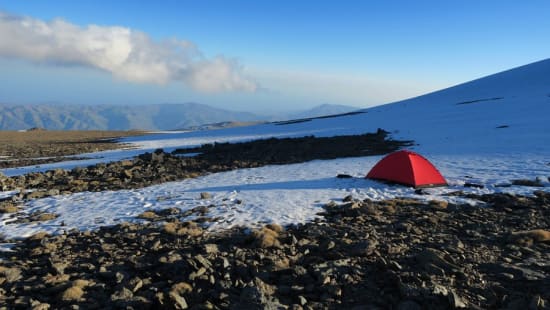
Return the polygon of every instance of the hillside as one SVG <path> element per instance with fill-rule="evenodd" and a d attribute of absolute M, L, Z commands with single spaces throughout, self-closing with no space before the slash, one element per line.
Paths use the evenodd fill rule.
<path fill-rule="evenodd" d="M 466 152 L 495 151 L 504 152 L 547 151 L 550 140 L 550 59 L 546 59 L 432 93 L 414 98 L 365 110 L 368 114 L 363 115 L 363 121 L 395 132 L 396 136 L 414 138 L 423 149 L 434 151 Z"/>
<path fill-rule="evenodd" d="M 308 118 L 340 114 L 346 113 L 354 111 L 359 110 L 359 108 L 351 106 L 346 105 L 334 104 L 320 104 L 322 105 L 315 106 L 304 111 L 300 111 L 291 113 L 285 113 L 272 117 L 271 120 L 278 121 L 282 121 L 296 119 Z"/>
<path fill-rule="evenodd" d="M 402 140 L 414 140 L 417 144 L 414 148 L 422 152 L 445 154 L 474 153 L 515 153 L 519 152 L 546 153 L 550 151 L 550 59 L 513 69 L 415 98 L 362 110 L 358 112 L 340 116 L 282 122 L 214 131 L 179 133 L 128 138 L 124 140 L 147 148 L 196 146 L 201 143 L 250 140 L 272 137 L 327 136 L 357 134 L 376 131 L 379 127 L 391 132 L 393 137 Z"/>

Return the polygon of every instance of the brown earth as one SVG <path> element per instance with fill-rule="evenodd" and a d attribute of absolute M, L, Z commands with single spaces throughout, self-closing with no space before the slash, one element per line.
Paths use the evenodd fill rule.
<path fill-rule="evenodd" d="M 137 131 L 61 131 L 31 130 L 26 132 L 10 131 L 0 131 L 0 168 L 16 167 L 21 166 L 42 164 L 67 160 L 64 156 L 121 148 L 121 144 L 116 143 L 116 139 L 122 137 L 140 135 L 145 133 Z"/>
<path fill-rule="evenodd" d="M 545 237 L 550 223 L 550 194 L 540 191 L 533 197 L 519 197 L 501 194 L 476 197 L 487 202 L 486 206 L 455 205 L 406 199 L 397 199 L 378 202 L 345 197 L 342 203 L 331 202 L 326 205 L 322 220 L 284 228 L 275 224 L 251 231 L 239 228 L 218 232 L 205 231 L 201 226 L 209 221 L 207 206 L 183 212 L 176 208 L 160 210 L 147 215 L 143 224 L 126 223 L 92 232 L 77 232 L 55 236 L 39 233 L 19 243 L 12 252 L 0 253 L 0 304 L 8 308 L 127 309 L 477 309 L 547 309 L 550 298 L 550 245 Z M 190 214 L 199 217 L 193 222 L 179 220 Z"/>

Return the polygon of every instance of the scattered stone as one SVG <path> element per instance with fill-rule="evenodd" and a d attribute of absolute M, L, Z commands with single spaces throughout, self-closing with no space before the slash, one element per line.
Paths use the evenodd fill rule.
<path fill-rule="evenodd" d="M 38 302 L 33 304 L 32 305 L 32 310 L 49 310 L 51 306 L 47 303 L 42 303 Z"/>
<path fill-rule="evenodd" d="M 8 283 L 14 282 L 22 278 L 21 272 L 21 269 L 20 269 L 16 267 L 9 268 L 2 266 L 0 266 L 0 273 Z"/>
<path fill-rule="evenodd" d="M 544 187 L 544 183 L 543 185 L 540 180 L 536 179 L 538 180 L 519 179 L 516 179 L 511 181 L 512 185 L 524 186 L 537 187 Z"/>
<path fill-rule="evenodd" d="M 444 210 L 447 209 L 448 205 L 448 202 L 440 200 L 433 200 L 429 201 L 429 206 L 434 209 L 440 210 Z"/>
<path fill-rule="evenodd" d="M 460 270 L 460 267 L 447 261 L 443 256 L 443 254 L 437 250 L 429 248 L 428 247 L 414 257 L 420 265 L 426 267 L 432 265 L 439 267 L 447 271 L 453 271 Z"/>
<path fill-rule="evenodd" d="M 188 235 L 186 236 L 194 237 L 199 236 L 203 234 L 203 229 L 194 222 L 169 222 L 164 225 L 164 231 L 170 234 L 179 236 L 183 236 Z"/>
<path fill-rule="evenodd" d="M 206 200 L 207 199 L 211 199 L 212 197 L 212 195 L 210 193 L 206 192 L 201 192 L 200 195 L 200 199 Z"/>
<path fill-rule="evenodd" d="M 129 282 L 129 287 L 133 293 L 136 293 L 139 289 L 143 287 L 144 283 L 143 280 L 138 277 L 133 277 Z"/>
<path fill-rule="evenodd" d="M 546 303 L 544 299 L 542 299 L 540 295 L 534 295 L 529 304 L 529 309 L 545 309 L 546 307 Z"/>
<path fill-rule="evenodd" d="M 346 195 L 348 196 L 344 197 L 342 201 L 345 202 L 349 202 L 353 201 L 353 196 L 351 195 Z"/>
<path fill-rule="evenodd" d="M 174 302 L 174 305 L 176 309 L 187 309 L 188 305 L 186 299 L 181 295 L 191 291 L 190 285 L 184 282 L 182 282 L 174 285 L 168 294 L 170 299 Z"/>
<path fill-rule="evenodd" d="M 132 299 L 133 297 L 134 296 L 132 291 L 125 287 L 122 287 L 122 288 L 114 292 L 110 297 L 111 301 L 128 301 Z"/>
<path fill-rule="evenodd" d="M 84 292 L 81 287 L 75 286 L 71 286 L 64 291 L 61 296 L 61 300 L 66 301 L 79 301 L 82 297 L 84 294 Z"/>
<path fill-rule="evenodd" d="M 349 247 L 349 251 L 351 255 L 358 256 L 368 256 L 372 254 L 376 249 L 378 243 L 377 241 L 373 239 L 374 240 L 366 240 L 351 244 Z"/>
<path fill-rule="evenodd" d="M 158 217 L 156 213 L 151 211 L 146 211 L 137 216 L 139 217 L 137 218 L 148 220 L 153 220 L 157 218 Z"/>
<path fill-rule="evenodd" d="M 448 296 L 449 302 L 452 309 L 459 309 L 466 308 L 467 306 L 467 304 L 460 298 L 456 292 L 452 291 L 446 296 Z"/>
<path fill-rule="evenodd" d="M 35 221 L 39 222 L 52 220 L 60 216 L 58 214 L 50 213 L 39 213 L 41 214 L 32 215 L 30 216 L 30 220 L 34 222 Z"/>
<path fill-rule="evenodd" d="M 19 207 L 16 206 L 9 203 L 5 204 L 1 204 L 0 207 L 0 213 L 14 213 L 19 211 Z"/>
<path fill-rule="evenodd" d="M 84 288 L 91 285 L 91 282 L 87 280 L 83 279 L 76 279 L 78 280 L 74 280 L 72 283 L 73 286 L 76 287 Z"/>
<path fill-rule="evenodd" d="M 174 284 L 171 289 L 172 291 L 176 291 L 179 294 L 187 294 L 192 292 L 193 290 L 192 286 L 188 283 L 184 282 L 181 282 Z"/>
<path fill-rule="evenodd" d="M 475 188 L 484 188 L 484 185 L 474 183 L 466 182 L 464 185 L 464 187 Z"/>
<path fill-rule="evenodd" d="M 280 233 L 284 232 L 284 228 L 280 225 L 275 223 L 270 223 L 272 224 L 267 224 L 265 227 L 279 234 Z"/>
<path fill-rule="evenodd" d="M 217 254 L 219 252 L 218 245 L 216 244 L 206 244 L 204 245 L 205 249 L 205 252 L 208 254 Z"/>
<path fill-rule="evenodd" d="M 415 309 L 506 308 L 544 308 L 550 299 L 547 253 L 548 247 L 546 227 L 550 227 L 550 193 L 540 191 L 529 197 L 495 194 L 478 196 L 467 194 L 469 198 L 487 202 L 483 207 L 453 204 L 445 209 L 433 208 L 434 202 L 405 199 L 382 201 L 354 200 L 326 205 L 323 219 L 300 225 L 292 225 L 284 228 L 274 223 L 251 231 L 238 227 L 222 231 L 205 231 L 195 222 L 181 222 L 184 212 L 166 209 L 155 213 L 162 222 L 125 223 L 88 232 L 71 232 L 55 236 L 40 233 L 18 242 L 11 252 L 0 252 L 0 303 L 7 308 L 29 308 L 41 306 L 53 308 L 194 308 L 276 309 L 367 308 Z M 527 244 L 517 240 L 530 240 Z"/>
<path fill-rule="evenodd" d="M 337 178 L 346 179 L 353 178 L 353 176 L 346 174 L 339 174 L 338 173 Z"/>
<path fill-rule="evenodd" d="M 426 195 L 430 194 L 425 190 L 426 189 L 420 188 L 415 190 L 415 194 L 420 195 Z"/>

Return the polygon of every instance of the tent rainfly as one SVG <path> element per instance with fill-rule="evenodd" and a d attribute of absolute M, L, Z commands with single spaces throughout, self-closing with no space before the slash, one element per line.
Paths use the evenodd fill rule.
<path fill-rule="evenodd" d="M 415 187 L 423 187 L 446 186 L 446 181 L 437 169 L 424 157 L 414 152 L 406 150 L 401 150 L 387 155 L 374 166 L 367 175 L 366 178 L 371 179 L 385 181 Z"/>

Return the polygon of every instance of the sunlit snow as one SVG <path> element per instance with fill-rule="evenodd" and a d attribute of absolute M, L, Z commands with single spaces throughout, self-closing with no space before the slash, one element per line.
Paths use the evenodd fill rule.
<path fill-rule="evenodd" d="M 312 161 L 300 164 L 271 166 L 212 174 L 198 178 L 162 184 L 141 189 L 65 195 L 29 201 L 21 212 L 26 213 L 41 211 L 61 214 L 57 219 L 42 223 L 14 224 L 11 215 L 4 214 L 1 219 L 0 233 L 6 237 L 24 237 L 39 231 L 58 233 L 75 228 L 85 230 L 129 220 L 136 220 L 135 216 L 146 210 L 176 207 L 187 210 L 197 206 L 212 206 L 207 216 L 220 219 L 210 224 L 210 229 L 222 229 L 240 225 L 251 226 L 274 222 L 285 225 L 306 222 L 316 217 L 322 210 L 322 205 L 330 200 L 338 200 L 350 194 L 359 199 L 382 199 L 405 196 L 428 200 L 432 199 L 452 201 L 459 198 L 444 195 L 455 190 L 478 193 L 506 192 L 529 195 L 535 190 L 550 191 L 550 60 L 546 60 L 434 93 L 393 104 L 367 109 L 365 113 L 286 124 L 270 124 L 208 131 L 161 133 L 121 139 L 134 145 L 136 149 L 109 151 L 86 155 L 93 159 L 2 170 L 5 175 L 15 175 L 35 171 L 80 166 L 132 157 L 140 153 L 160 148 L 170 151 L 176 148 L 195 146 L 207 143 L 245 141 L 270 137 L 327 136 L 367 133 L 382 128 L 390 132 L 394 138 L 416 141 L 413 149 L 427 157 L 442 173 L 449 182 L 449 187 L 428 189 L 429 195 L 416 195 L 413 188 L 387 185 L 364 179 L 365 175 L 381 156 Z M 520 186 L 502 187 L 514 179 L 533 179 L 539 178 L 545 187 L 537 188 Z M 214 196 L 211 200 L 199 200 L 200 192 L 209 192 Z M 465 188 L 466 182 L 484 185 L 483 189 Z M 337 179 L 336 174 L 351 174 L 353 179 Z M 6 197 L 11 193 L 0 193 L 0 197 Z"/>

